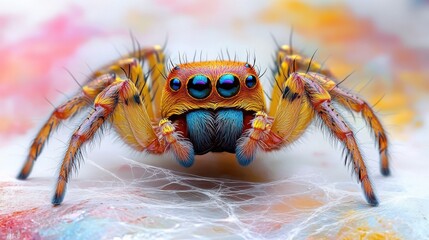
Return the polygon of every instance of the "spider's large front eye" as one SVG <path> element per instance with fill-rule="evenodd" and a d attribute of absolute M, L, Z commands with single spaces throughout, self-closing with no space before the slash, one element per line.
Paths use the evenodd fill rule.
<path fill-rule="evenodd" d="M 237 94 L 239 90 L 240 86 L 240 85 L 239 81 L 237 77 L 231 74 L 225 74 L 220 77 L 216 85 L 216 88 L 218 92 L 221 96 L 226 97 L 226 98 L 231 97 Z"/>
<path fill-rule="evenodd" d="M 174 91 L 178 91 L 180 89 L 181 85 L 181 81 L 179 79 L 175 78 L 171 80 L 170 81 L 170 88 Z"/>
<path fill-rule="evenodd" d="M 212 88 L 210 80 L 206 76 L 202 75 L 196 75 L 189 80 L 187 86 L 189 94 L 193 97 L 199 99 L 203 99 L 209 96 Z"/>

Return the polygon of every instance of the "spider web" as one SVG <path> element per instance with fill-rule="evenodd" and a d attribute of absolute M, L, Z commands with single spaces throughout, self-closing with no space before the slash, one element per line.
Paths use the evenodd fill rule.
<path fill-rule="evenodd" d="M 51 179 L 42 178 L 24 182 L 11 179 L 5 182 L 0 182 L 2 199 L 0 206 L 3 213 L 0 217 L 0 235 L 2 239 L 24 239 L 29 238 L 58 239 L 113 239 L 205 239 L 292 239 L 332 237 L 356 237 L 363 236 L 368 239 L 379 235 L 393 239 L 407 237 L 418 239 L 427 237 L 427 222 L 409 220 L 426 216 L 413 206 L 419 205 L 421 209 L 429 209 L 429 203 L 425 198 L 409 194 L 405 196 L 403 187 L 399 186 L 397 181 L 384 181 L 378 188 L 384 191 L 378 193 L 383 196 L 382 205 L 376 208 L 369 207 L 365 204 L 361 193 L 354 182 L 329 182 L 316 175 L 303 175 L 267 182 L 252 182 L 192 175 L 140 163 L 130 159 L 125 159 L 128 174 L 118 174 L 103 168 L 92 161 L 87 162 L 111 175 L 111 180 L 75 179 L 71 181 L 65 202 L 60 207 L 51 207 L 48 197 L 52 194 Z"/>

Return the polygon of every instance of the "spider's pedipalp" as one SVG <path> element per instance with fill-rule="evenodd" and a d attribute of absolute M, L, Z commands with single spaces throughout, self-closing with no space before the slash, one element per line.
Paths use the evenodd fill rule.
<path fill-rule="evenodd" d="M 268 145 L 264 142 L 273 137 L 266 135 L 269 133 L 269 129 L 272 123 L 272 121 L 265 112 L 260 111 L 255 114 L 255 118 L 251 122 L 251 128 L 247 130 L 242 135 L 237 141 L 236 146 L 236 156 L 237 160 L 240 165 L 245 166 L 249 165 L 254 159 L 256 153 L 259 148 L 264 148 Z"/>
<path fill-rule="evenodd" d="M 168 150 L 172 153 L 173 156 L 179 164 L 185 167 L 189 167 L 193 165 L 194 161 L 195 153 L 193 144 L 188 139 L 183 136 L 181 132 L 177 131 L 175 127 L 170 120 L 166 119 L 161 119 L 159 126 L 159 138 L 162 145 L 163 143 L 163 151 Z"/>

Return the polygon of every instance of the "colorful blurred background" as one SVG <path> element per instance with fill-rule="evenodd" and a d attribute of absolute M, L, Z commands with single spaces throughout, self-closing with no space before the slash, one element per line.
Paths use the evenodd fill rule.
<path fill-rule="evenodd" d="M 84 1 L 30 1 L 0 2 L 0 239 L 111 239 L 115 237 L 126 239 L 150 238 L 167 239 L 209 238 L 246 239 L 276 238 L 283 239 L 429 239 L 429 191 L 425 185 L 429 179 L 429 115 L 427 108 L 429 97 L 429 2 L 422 0 L 404 1 L 342 1 L 338 0 L 320 1 L 293 0 L 259 1 L 199 1 L 195 0 L 119 1 L 88 2 Z M 308 56 L 318 49 L 316 59 L 328 66 L 339 79 L 353 73 L 343 85 L 356 92 L 374 106 L 386 127 L 391 141 L 392 176 L 384 179 L 378 171 L 378 154 L 361 118 L 344 112 L 346 119 L 353 123 L 381 203 L 376 209 L 367 206 L 358 186 L 350 176 L 350 170 L 343 166 L 341 150 L 334 146 L 313 126 L 300 142 L 279 153 L 261 155 L 249 168 L 241 168 L 230 156 L 210 155 L 197 160 L 194 168 L 184 170 L 167 158 L 157 158 L 131 151 L 109 131 L 87 154 L 77 177 L 72 179 L 64 204 L 56 208 L 51 207 L 50 200 L 56 172 L 71 133 L 85 115 L 66 123 L 50 140 L 28 181 L 19 181 L 14 178 L 26 157 L 30 141 L 53 109 L 80 89 L 73 78 L 82 83 L 93 70 L 127 53 L 132 47 L 130 32 L 145 46 L 167 43 L 166 53 L 173 62 L 179 62 L 179 54 L 193 55 L 201 52 L 209 59 L 214 59 L 222 52 L 230 51 L 244 61 L 248 52 L 256 57 L 256 63 L 262 70 L 269 69 L 263 79 L 267 88 L 276 47 L 273 37 L 280 43 L 287 43 L 293 26 L 293 46 Z"/>

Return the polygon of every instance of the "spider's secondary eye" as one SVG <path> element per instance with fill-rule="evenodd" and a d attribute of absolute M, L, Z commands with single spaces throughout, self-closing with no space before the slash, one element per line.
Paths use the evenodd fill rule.
<path fill-rule="evenodd" d="M 239 90 L 240 84 L 238 78 L 231 74 L 225 74 L 220 77 L 216 85 L 216 88 L 218 92 L 221 96 L 226 97 L 226 98 L 231 97 L 237 94 Z"/>
<path fill-rule="evenodd" d="M 179 79 L 175 78 L 171 80 L 170 81 L 170 88 L 174 91 L 178 91 L 180 89 L 181 85 L 181 81 Z"/>
<path fill-rule="evenodd" d="M 255 76 L 251 75 L 250 75 L 246 78 L 245 83 L 248 88 L 252 88 L 256 85 L 256 81 L 257 81 Z"/>
<path fill-rule="evenodd" d="M 199 99 L 203 99 L 209 96 L 212 88 L 210 80 L 205 76 L 203 75 L 197 75 L 195 76 L 189 80 L 187 86 L 189 94 L 193 97 Z"/>

